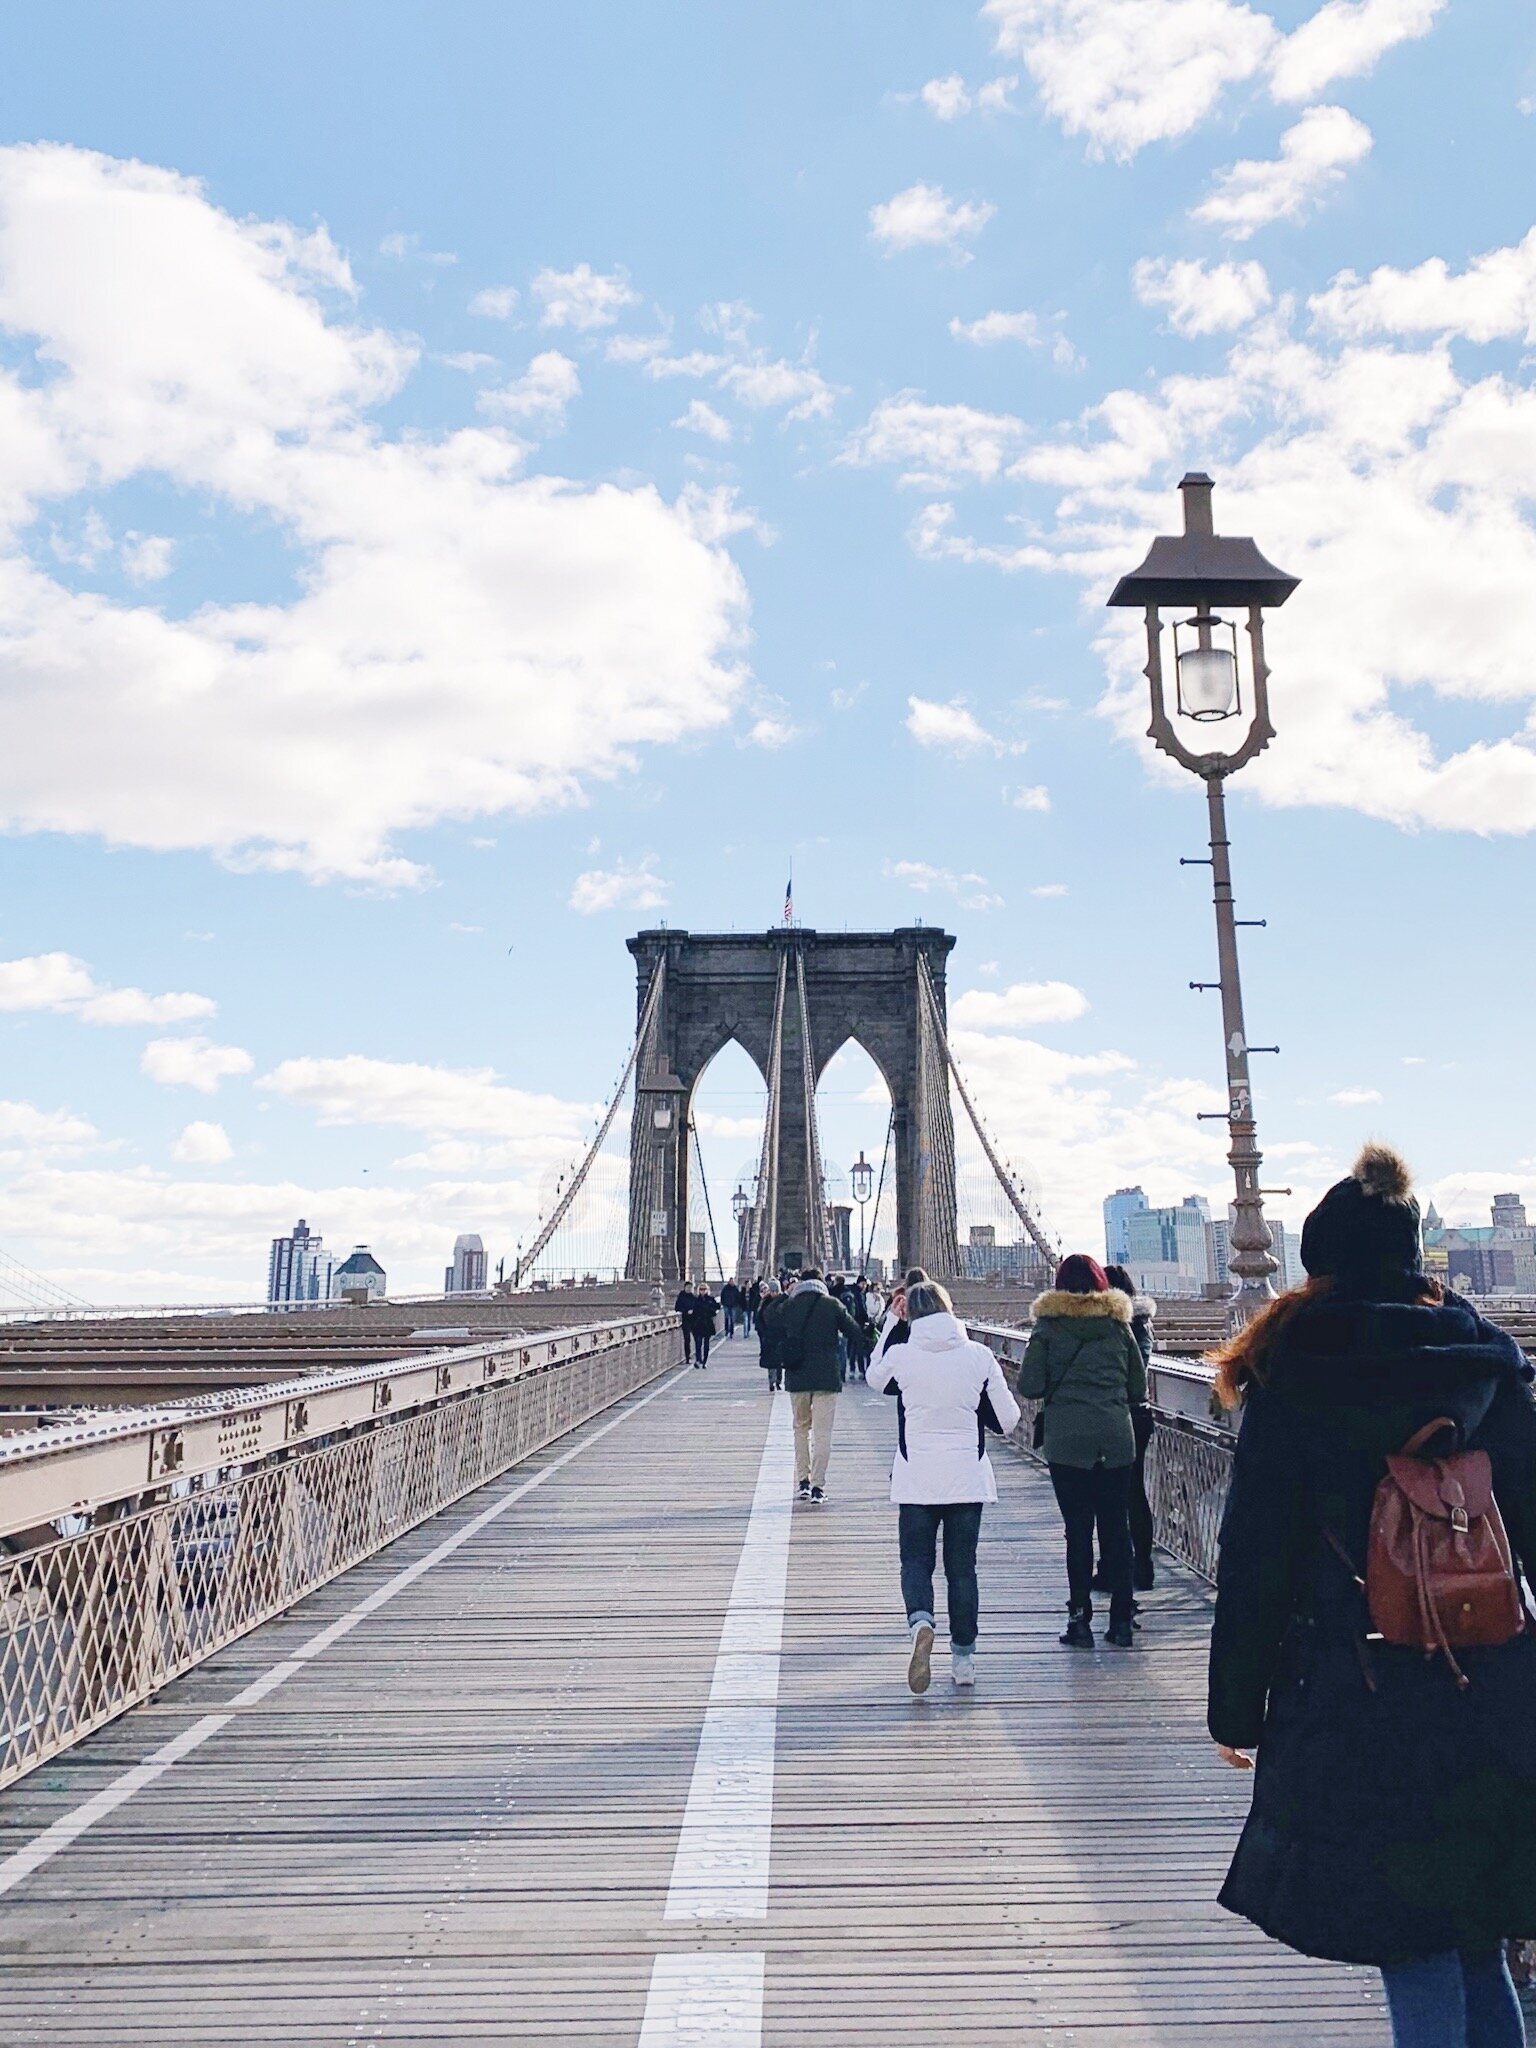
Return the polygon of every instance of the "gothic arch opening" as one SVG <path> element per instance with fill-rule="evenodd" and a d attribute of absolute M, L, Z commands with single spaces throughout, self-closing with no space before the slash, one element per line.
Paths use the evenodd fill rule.
<path fill-rule="evenodd" d="M 701 1273 L 717 1286 L 737 1270 L 738 1230 L 732 1203 L 739 1184 L 750 1203 L 753 1197 L 767 1101 L 766 1084 L 754 1061 L 737 1039 L 728 1039 L 709 1059 L 695 1081 L 689 1100 L 688 1247 L 689 1277 Z"/>
<path fill-rule="evenodd" d="M 824 1064 L 816 1088 L 816 1111 L 833 1237 L 832 1263 L 841 1270 L 859 1270 L 862 1249 L 864 1269 L 872 1272 L 871 1260 L 879 1261 L 879 1270 L 888 1272 L 897 1254 L 897 1225 L 894 1156 L 887 1144 L 893 1098 L 881 1068 L 857 1038 L 850 1034 Z M 870 1169 L 870 1198 L 859 1203 L 853 1172 L 861 1156 Z"/>

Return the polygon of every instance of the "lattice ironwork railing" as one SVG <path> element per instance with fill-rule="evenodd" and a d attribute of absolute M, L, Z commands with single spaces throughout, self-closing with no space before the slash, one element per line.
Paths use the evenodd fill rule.
<path fill-rule="evenodd" d="M 1231 1476 L 1234 1437 L 1227 1430 L 1153 1406 L 1155 1425 L 1145 1461 L 1145 1478 L 1156 1543 L 1208 1581 L 1216 1578 L 1220 1524 Z M 969 1323 L 969 1335 L 996 1352 L 1011 1383 L 1028 1342 L 1028 1333 Z M 1012 1436 L 1015 1447 L 1038 1461 L 1032 1446 L 1033 1429 L 1040 1402 L 1021 1399 L 1021 1419 Z"/>
<path fill-rule="evenodd" d="M 238 1475 L 207 1483 L 0 1560 L 0 1787 L 69 1747 L 209 1656 L 460 1498 L 658 1376 L 676 1361 L 675 1334 L 670 1318 L 630 1325 L 597 1347 L 491 1385 L 461 1392 L 396 1419 L 372 1422 Z"/>

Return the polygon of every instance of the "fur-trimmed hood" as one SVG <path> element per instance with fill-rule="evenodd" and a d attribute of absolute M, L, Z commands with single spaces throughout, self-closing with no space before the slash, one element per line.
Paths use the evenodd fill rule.
<path fill-rule="evenodd" d="M 1032 1319 L 1037 1322 L 1046 1318 L 1113 1318 L 1129 1327 L 1135 1311 L 1131 1297 L 1116 1289 L 1084 1295 L 1051 1288 L 1037 1297 L 1032 1306 Z"/>

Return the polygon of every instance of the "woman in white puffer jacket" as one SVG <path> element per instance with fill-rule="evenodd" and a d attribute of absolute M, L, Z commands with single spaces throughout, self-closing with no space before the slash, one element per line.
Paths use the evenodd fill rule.
<path fill-rule="evenodd" d="M 897 1398 L 898 1448 L 892 1471 L 891 1500 L 898 1505 L 901 1579 L 911 1641 L 907 1683 L 915 1694 L 928 1690 L 934 1637 L 933 1578 L 940 1529 L 947 1586 L 952 1678 L 957 1687 L 972 1687 L 979 1609 L 976 1557 L 983 1505 L 997 1499 L 995 1476 L 984 1446 L 987 1427 L 1005 1435 L 1019 1420 L 1020 1410 L 991 1351 L 968 1338 L 943 1287 L 927 1280 L 907 1287 L 908 1342 L 876 1354 L 865 1371 L 871 1388 Z"/>

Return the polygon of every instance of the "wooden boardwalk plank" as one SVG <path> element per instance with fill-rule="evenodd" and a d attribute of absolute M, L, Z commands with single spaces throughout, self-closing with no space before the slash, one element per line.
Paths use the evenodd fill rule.
<path fill-rule="evenodd" d="M 828 1507 L 794 1515 L 778 1705 L 772 1882 L 766 1922 L 677 1924 L 661 1917 L 769 1412 L 753 1346 L 736 1343 L 649 1405 L 0 1901 L 0 2041 L 57 2048 L 455 2042 L 634 2048 L 658 1952 L 766 1955 L 763 2048 L 934 2048 L 934 2044 L 1277 2044 L 1361 2048 L 1386 2038 L 1375 1975 L 1303 1962 L 1220 1912 L 1213 1901 L 1240 1822 L 1247 1786 L 1217 1766 L 1201 1725 L 1208 1595 L 1169 1567 L 1134 1655 L 1072 1655 L 1056 1646 L 1064 1596 L 1060 1531 L 1048 1486 L 1022 1459 L 999 1456 L 1002 1501 L 985 1517 L 980 1681 L 974 1699 L 952 1694 L 942 1652 L 926 1700 L 908 1697 L 892 1511 L 885 1501 L 892 1405 L 854 1388 L 841 1400 Z M 494 1496 L 492 1487 L 394 1546 L 13 1790 L 0 1805 L 0 1854 L 8 1853 L 252 1680 Z"/>

